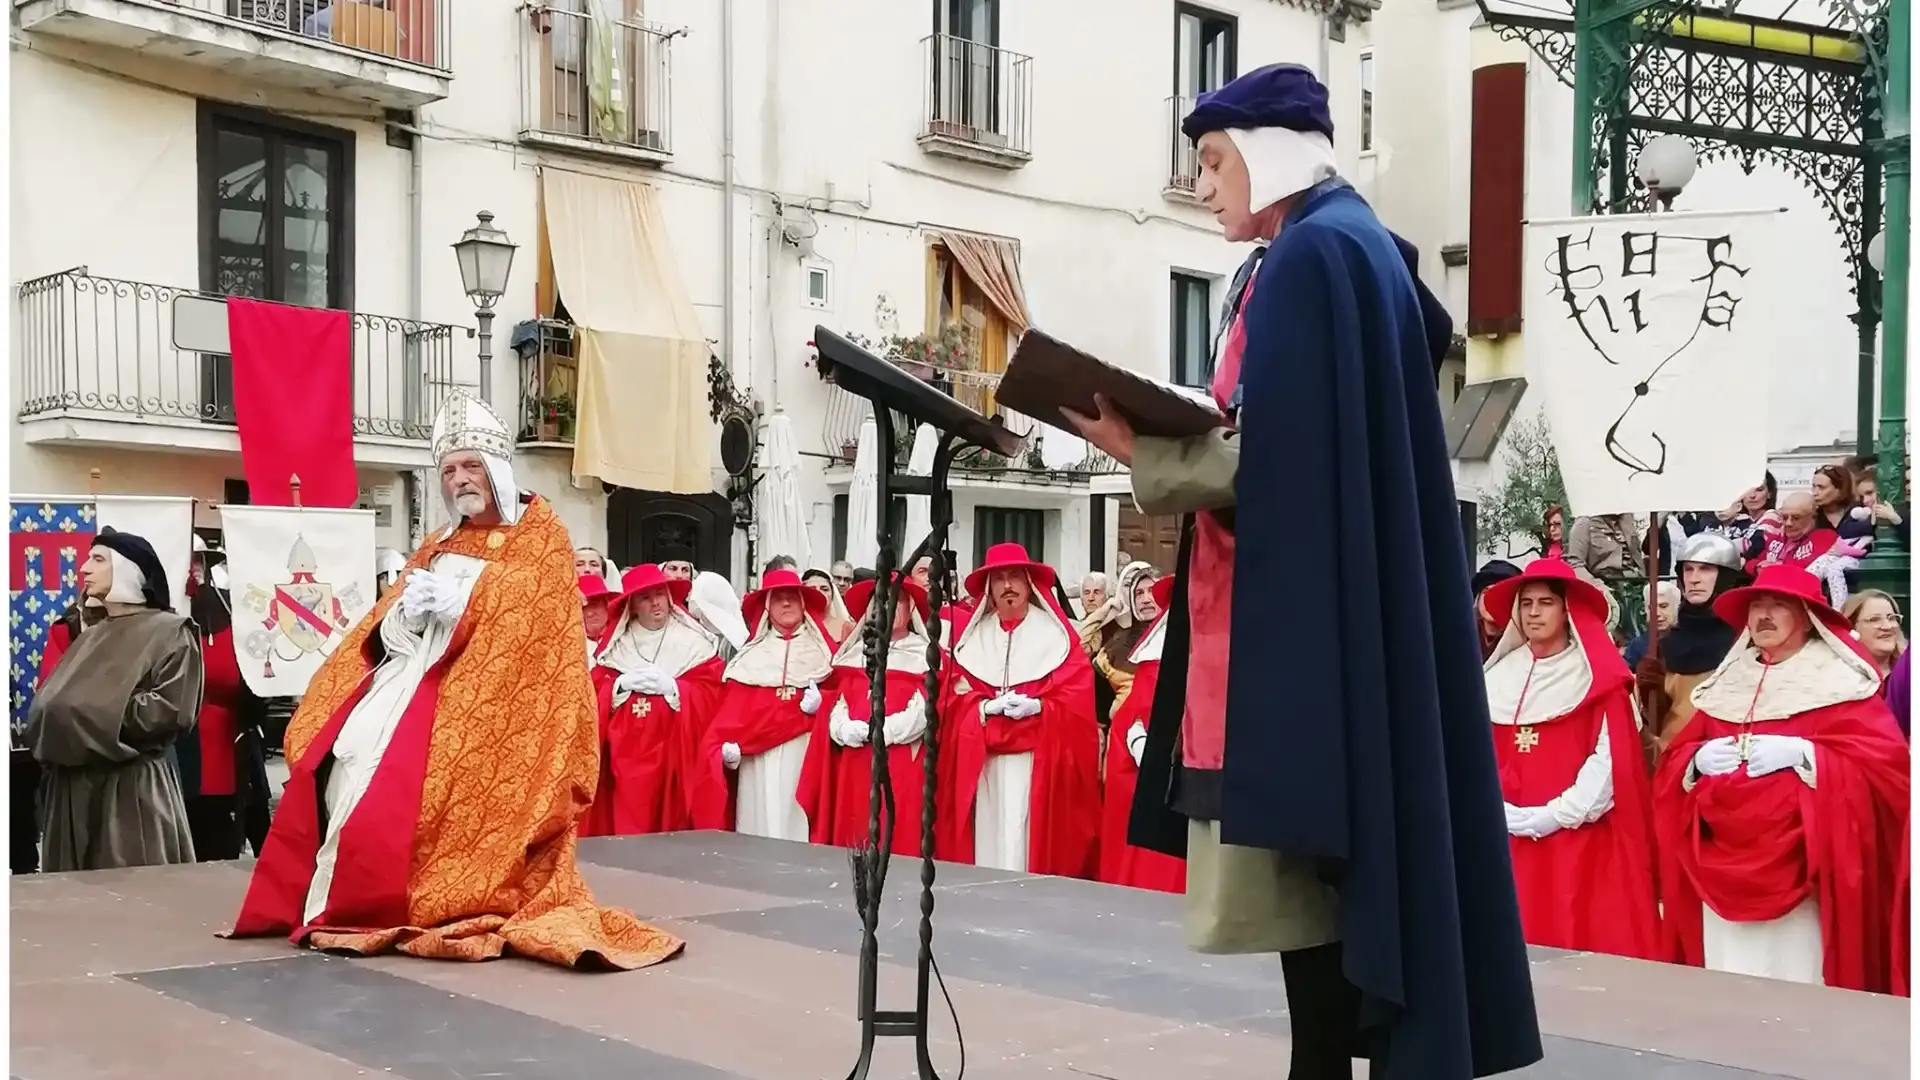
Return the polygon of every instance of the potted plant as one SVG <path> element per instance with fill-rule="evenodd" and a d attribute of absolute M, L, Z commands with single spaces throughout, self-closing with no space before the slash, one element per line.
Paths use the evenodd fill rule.
<path fill-rule="evenodd" d="M 536 399 L 534 403 L 535 442 L 571 442 L 575 439 L 576 416 L 576 404 L 570 396 L 555 395 Z"/>

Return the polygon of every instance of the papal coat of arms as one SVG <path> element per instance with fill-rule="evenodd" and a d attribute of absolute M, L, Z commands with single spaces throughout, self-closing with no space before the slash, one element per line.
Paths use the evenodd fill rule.
<path fill-rule="evenodd" d="M 337 591 L 332 584 L 317 579 L 319 561 L 303 536 L 296 535 L 288 559 L 289 580 L 266 588 L 251 586 L 241 602 L 262 618 L 261 628 L 247 635 L 245 646 L 251 657 L 264 663 L 263 675 L 273 677 L 273 661 L 292 662 L 316 653 L 326 658 L 352 625 L 349 613 L 365 606 L 357 583 Z"/>

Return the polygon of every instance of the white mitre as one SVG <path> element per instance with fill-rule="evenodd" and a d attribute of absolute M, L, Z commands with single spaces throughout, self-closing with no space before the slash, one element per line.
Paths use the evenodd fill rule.
<path fill-rule="evenodd" d="M 479 453 L 486 465 L 496 506 L 503 522 L 509 525 L 516 523 L 523 507 L 512 469 L 513 436 L 488 405 L 461 391 L 455 391 L 444 404 L 433 423 L 431 446 L 435 462 L 440 463 L 452 454 L 466 452 Z M 449 515 L 457 520 L 462 517 L 442 487 L 442 492 Z"/>

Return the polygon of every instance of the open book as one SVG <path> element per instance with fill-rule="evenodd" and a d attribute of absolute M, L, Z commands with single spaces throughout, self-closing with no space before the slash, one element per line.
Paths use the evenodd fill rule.
<path fill-rule="evenodd" d="M 1103 394 L 1142 436 L 1179 438 L 1202 434 L 1228 422 L 1214 402 L 1198 391 L 1175 386 L 1092 357 L 1038 329 L 1030 329 L 1022 337 L 995 392 L 998 403 L 1071 434 L 1077 431 L 1061 412 L 1063 406 L 1085 415 L 1097 415 L 1094 394 Z"/>

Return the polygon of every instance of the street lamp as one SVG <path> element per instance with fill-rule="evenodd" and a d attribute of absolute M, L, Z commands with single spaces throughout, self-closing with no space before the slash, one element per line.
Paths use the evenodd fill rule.
<path fill-rule="evenodd" d="M 1866 259 L 1869 266 L 1877 273 L 1884 273 L 1885 268 L 1886 234 L 1882 231 L 1874 235 L 1868 243 L 1866 251 Z"/>
<path fill-rule="evenodd" d="M 481 397 L 483 402 L 491 404 L 491 330 L 494 307 L 505 291 L 516 246 L 509 241 L 506 234 L 492 225 L 493 215 L 488 210 L 477 213 L 478 224 L 464 233 L 462 239 L 453 245 L 459 267 L 464 290 L 476 309 Z"/>
<path fill-rule="evenodd" d="M 1670 210 L 1672 201 L 1694 177 L 1698 166 L 1698 157 L 1690 142 L 1678 135 L 1664 134 L 1649 140 L 1639 153 L 1636 164 L 1636 174 L 1640 182 L 1653 195 L 1655 210 Z"/>

